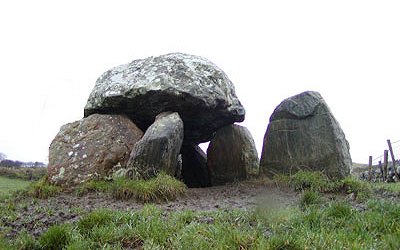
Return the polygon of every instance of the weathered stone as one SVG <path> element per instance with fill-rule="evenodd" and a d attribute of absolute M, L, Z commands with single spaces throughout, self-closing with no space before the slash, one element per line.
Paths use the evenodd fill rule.
<path fill-rule="evenodd" d="M 216 130 L 221 127 L 239 121 L 243 121 L 245 116 L 245 110 L 236 96 L 233 85 L 224 72 L 211 62 L 204 58 L 196 56 L 178 53 L 174 53 L 165 55 L 138 60 L 114 68 L 106 72 L 98 79 L 85 107 L 85 116 L 97 113 L 125 113 L 144 131 L 153 123 L 156 115 L 166 111 L 178 112 L 185 124 L 184 132 L 185 142 L 199 143 L 209 141 Z"/>
<path fill-rule="evenodd" d="M 199 146 L 195 145 L 182 145 L 181 151 L 182 159 L 182 178 L 185 184 L 189 187 L 207 187 L 211 185 L 207 166 L 207 159 L 206 155 Z"/>
<path fill-rule="evenodd" d="M 279 173 L 282 174 L 292 174 L 301 169 L 306 170 L 321 171 L 333 178 L 342 178 L 349 175 L 352 162 L 349 150 L 349 145 L 339 124 L 334 117 L 329 108 L 319 93 L 315 92 L 305 92 L 298 95 L 288 98 L 278 105 L 270 118 L 270 122 L 266 131 L 261 159 L 261 172 L 269 176 Z"/>
<path fill-rule="evenodd" d="M 181 147 L 183 139 L 183 123 L 178 113 L 164 112 L 157 116 L 154 123 L 149 127 L 140 141 L 135 144 L 129 159 L 128 166 L 132 178 L 139 179 L 147 179 L 156 176 L 161 170 L 172 176 L 179 174 L 179 164 L 178 157 Z"/>
<path fill-rule="evenodd" d="M 59 132 L 51 143 L 49 151 L 49 158 L 48 173 L 50 182 L 54 184 L 65 186 L 78 184 L 93 179 L 103 178 L 111 174 L 114 167 L 125 167 L 134 144 L 143 136 L 143 133 L 128 117 L 119 115 L 101 115 L 95 114 L 81 120 L 62 126 Z"/>
<path fill-rule="evenodd" d="M 259 165 L 259 160 L 254 141 L 248 129 L 239 125 L 233 124 L 222 128 L 217 131 L 215 136 L 211 141 L 207 151 L 207 165 L 210 172 L 211 185 L 221 185 L 230 182 L 242 180 L 258 175 Z"/>

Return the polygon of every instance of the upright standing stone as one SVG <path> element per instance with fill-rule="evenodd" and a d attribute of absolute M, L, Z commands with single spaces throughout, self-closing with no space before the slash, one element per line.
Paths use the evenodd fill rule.
<path fill-rule="evenodd" d="M 259 165 L 259 160 L 254 141 L 250 133 L 247 128 L 234 124 L 226 126 L 217 131 L 215 136 L 211 141 L 207 153 L 207 165 L 210 172 L 211 185 L 221 185 L 230 182 L 244 180 L 250 177 L 258 175 Z"/>
<path fill-rule="evenodd" d="M 75 185 L 89 180 L 105 178 L 113 172 L 114 168 L 125 168 L 131 151 L 135 143 L 143 136 L 143 132 L 131 121 L 126 116 L 116 115 L 101 115 L 95 114 L 81 120 L 62 126 L 59 132 L 51 143 L 49 150 L 49 155 L 48 176 L 51 183 L 63 186 Z"/>
<path fill-rule="evenodd" d="M 136 143 L 132 151 L 128 164 L 128 168 L 133 178 L 147 179 L 156 176 L 161 170 L 172 176 L 177 175 L 180 167 L 179 166 L 178 156 L 180 151 L 183 139 L 183 123 L 178 113 L 164 112 L 157 116 L 153 124 L 149 127 L 140 141 Z"/>
<path fill-rule="evenodd" d="M 211 185 L 210 180 L 209 174 L 207 166 L 207 157 L 200 147 L 196 145 L 182 145 L 181 151 L 182 157 L 182 177 L 185 184 L 189 187 L 207 187 Z"/>
<path fill-rule="evenodd" d="M 349 151 L 349 145 L 339 124 L 334 117 L 329 108 L 319 93 L 315 92 L 305 92 L 298 95 L 288 98 L 278 105 L 270 118 L 270 122 L 265 134 L 260 166 L 261 172 L 269 176 L 276 174 L 292 174 L 299 170 L 306 170 L 321 171 L 333 178 L 342 178 L 349 175 L 352 163 Z"/>

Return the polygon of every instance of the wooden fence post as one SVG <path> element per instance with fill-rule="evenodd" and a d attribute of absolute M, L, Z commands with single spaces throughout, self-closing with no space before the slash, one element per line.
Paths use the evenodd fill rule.
<path fill-rule="evenodd" d="M 388 150 L 384 150 L 384 161 L 383 165 L 384 171 L 384 180 L 386 181 L 388 177 Z"/>
<path fill-rule="evenodd" d="M 369 174 L 368 178 L 370 182 L 372 179 L 372 156 L 369 156 L 369 171 L 368 169 L 369 173 Z"/>
<path fill-rule="evenodd" d="M 384 181 L 384 173 L 382 165 L 382 161 L 379 161 L 379 166 L 381 177 L 380 179 L 383 181 Z"/>
<path fill-rule="evenodd" d="M 395 173 L 395 175 L 397 178 L 398 181 L 400 178 L 398 177 L 400 177 L 396 170 L 396 161 L 394 155 L 394 153 L 392 147 L 391 142 L 388 138 L 387 142 L 389 147 L 390 154 L 391 154 L 393 169 Z"/>

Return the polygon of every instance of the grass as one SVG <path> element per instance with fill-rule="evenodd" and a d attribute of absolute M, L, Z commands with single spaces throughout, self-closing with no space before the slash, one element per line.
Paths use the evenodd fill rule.
<path fill-rule="evenodd" d="M 346 201 L 323 202 L 320 206 L 309 206 L 305 209 L 289 208 L 278 210 L 261 209 L 249 210 L 230 210 L 210 212 L 199 212 L 187 211 L 166 213 L 153 205 L 146 205 L 142 210 L 131 212 L 114 211 L 101 209 L 87 214 L 73 224 L 57 225 L 52 227 L 37 239 L 30 237 L 23 233 L 13 242 L 4 240 L 0 241 L 8 249 L 165 249 L 398 249 L 400 245 L 399 239 L 400 204 L 380 201 L 368 201 L 366 211 L 359 211 Z"/>
<path fill-rule="evenodd" d="M 360 201 L 364 201 L 368 199 L 372 196 L 373 189 L 373 185 L 370 183 L 364 182 L 354 178 L 355 177 L 348 177 L 343 180 L 340 182 L 342 189 L 343 189 L 348 193 L 354 193 L 356 200 Z"/>
<path fill-rule="evenodd" d="M 307 190 L 305 191 L 304 191 L 300 199 L 300 207 L 304 209 L 312 205 L 317 205 L 321 203 L 322 203 L 322 198 L 320 193 L 316 191 L 312 190 Z"/>
<path fill-rule="evenodd" d="M 0 196 L 2 195 L 6 195 L 15 191 L 23 189 L 29 186 L 31 182 L 18 179 L 14 179 L 6 177 L 0 176 Z"/>
<path fill-rule="evenodd" d="M 25 194 L 26 194 L 33 197 L 41 199 L 46 199 L 49 197 L 54 196 L 60 193 L 63 190 L 59 187 L 48 183 L 47 175 L 38 181 L 33 183 L 32 183 L 26 191 Z"/>
<path fill-rule="evenodd" d="M 112 187 L 112 193 L 115 198 L 124 200 L 128 199 L 133 198 L 141 202 L 155 202 L 175 200 L 177 197 L 181 196 L 186 193 L 186 188 L 185 184 L 178 180 L 163 173 L 161 173 L 155 178 L 147 180 L 133 180 L 117 179 Z"/>
<path fill-rule="evenodd" d="M 295 190 L 300 192 L 311 191 L 322 193 L 342 193 L 349 194 L 353 193 L 357 201 L 365 201 L 371 197 L 372 193 L 375 188 L 371 183 L 364 182 L 359 180 L 354 177 L 347 177 L 342 180 L 331 180 L 320 172 L 306 171 L 298 171 L 297 173 L 291 176 L 287 176 L 277 175 L 274 179 L 276 186 L 281 187 L 289 186 Z M 306 195 L 310 196 L 311 192 Z"/>
<path fill-rule="evenodd" d="M 101 192 L 111 194 L 113 198 L 123 200 L 135 199 L 135 200 L 143 203 L 172 201 L 186 193 L 187 189 L 186 185 L 182 182 L 164 173 L 160 173 L 157 177 L 147 180 L 133 180 L 121 178 L 112 181 L 100 180 L 98 181 L 94 180 L 87 182 L 75 188 L 74 192 L 79 196 L 89 192 Z M 0 175 L 0 196 L 3 192 L 4 195 L 10 194 L 15 191 L 20 190 L 23 195 L 41 199 L 46 199 L 49 197 L 54 196 L 64 191 L 70 192 L 72 190 L 63 190 L 61 187 L 50 184 L 46 176 L 35 182 L 30 182 L 2 177 Z"/>
<path fill-rule="evenodd" d="M 45 199 L 51 196 L 53 196 L 61 192 L 61 188 L 53 185 L 49 184 L 47 180 L 47 176 L 46 175 L 39 180 L 34 182 L 33 182 L 17 178 L 11 178 L 0 176 L 0 196 L 6 197 L 16 193 L 21 194 L 28 195 L 37 198 Z"/>
<path fill-rule="evenodd" d="M 80 188 L 76 189 L 79 195 L 87 192 L 94 191 L 110 193 L 115 199 L 125 200 L 134 199 L 142 203 L 171 201 L 185 194 L 187 190 L 186 184 L 164 173 L 160 173 L 157 177 L 147 180 L 133 180 L 122 178 L 118 178 L 112 181 L 91 181 L 84 184 Z"/>
<path fill-rule="evenodd" d="M 290 185 L 291 186 L 297 191 L 310 190 L 321 191 L 325 189 L 327 184 L 329 181 L 327 177 L 326 177 L 320 172 L 298 171 L 297 173 L 292 176 L 291 177 L 289 181 Z"/>
<path fill-rule="evenodd" d="M 394 193 L 400 194 L 400 182 L 392 183 L 384 183 L 380 182 L 382 183 L 374 183 L 372 184 L 373 188 L 374 189 L 378 191 L 386 191 Z"/>
<path fill-rule="evenodd" d="M 107 209 L 99 209 L 83 215 L 79 220 L 70 224 L 54 225 L 36 239 L 23 231 L 16 239 L 8 240 L 0 236 L 0 249 L 152 249 L 354 249 L 400 249 L 400 203 L 374 199 L 371 191 L 381 186 L 349 178 L 331 184 L 323 175 L 302 173 L 286 179 L 291 187 L 298 190 L 301 194 L 298 206 L 279 208 L 265 204 L 252 210 L 222 210 L 210 212 L 181 211 L 167 212 L 153 205 L 145 205 L 143 209 L 136 211 L 114 211 Z M 80 192 L 96 191 L 107 192 L 123 199 L 142 199 L 142 201 L 160 201 L 175 198 L 178 186 L 185 190 L 185 186 L 169 176 L 162 175 L 159 177 L 146 182 L 131 181 L 119 179 L 112 182 L 93 181 L 82 186 Z M 354 193 L 363 198 L 358 201 L 363 203 L 362 210 L 351 201 L 344 199 L 329 200 L 323 198 L 324 192 Z M 7 220 L 15 215 L 15 201 L 0 202 L 0 215 Z M 38 187 L 46 185 L 43 181 Z"/>
<path fill-rule="evenodd" d="M 40 236 L 39 241 L 39 245 L 40 245 L 42 249 L 55 250 L 62 249 L 66 247 L 71 240 L 71 232 L 70 234 L 71 228 L 67 225 L 55 225 L 50 228 L 44 233 Z"/>

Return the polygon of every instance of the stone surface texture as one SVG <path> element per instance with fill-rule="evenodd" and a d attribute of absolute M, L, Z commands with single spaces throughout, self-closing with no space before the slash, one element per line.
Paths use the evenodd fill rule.
<path fill-rule="evenodd" d="M 351 157 L 349 151 L 349 145 L 339 124 L 334 117 L 326 103 L 319 93 L 308 91 L 287 99 L 277 106 L 270 118 L 270 122 L 265 134 L 260 166 L 262 173 L 268 176 L 272 176 L 276 174 L 292 174 L 299 170 L 310 170 L 321 171 L 330 177 L 339 179 L 349 175 L 352 163 Z"/>
<path fill-rule="evenodd" d="M 161 170 L 172 176 L 179 175 L 180 167 L 179 154 L 183 140 L 183 123 L 178 113 L 164 112 L 157 116 L 154 123 L 148 128 L 140 141 L 136 143 L 131 153 L 128 164 L 129 176 L 135 179 L 148 179 L 157 175 Z"/>
<path fill-rule="evenodd" d="M 95 114 L 81 120 L 62 126 L 59 132 L 51 143 L 49 150 L 49 162 L 48 169 L 49 181 L 54 184 L 65 186 L 78 184 L 88 180 L 102 178 L 110 174 L 114 167 L 125 167 L 134 144 L 143 136 L 143 133 L 128 117 L 119 115 L 103 115 Z"/>
<path fill-rule="evenodd" d="M 209 141 L 217 129 L 226 125 L 239 121 L 244 121 L 245 111 L 235 93 L 234 86 L 225 73 L 210 61 L 202 57 L 179 53 L 172 53 L 165 55 L 137 60 L 130 63 L 116 67 L 104 73 L 97 81 L 88 99 L 85 109 L 85 116 L 97 113 L 122 113 L 127 115 L 144 131 L 153 123 L 156 116 L 161 113 L 167 111 L 178 112 L 185 125 L 185 141 L 195 143 Z"/>
<path fill-rule="evenodd" d="M 182 145 L 181 151 L 182 159 L 182 178 L 185 184 L 190 188 L 195 187 L 207 187 L 211 185 L 207 166 L 207 156 L 199 146 L 195 145 Z"/>
<path fill-rule="evenodd" d="M 259 160 L 254 141 L 248 129 L 242 126 L 233 124 L 223 127 L 217 131 L 215 136 L 211 141 L 207 150 L 207 164 L 210 174 L 211 184 L 214 186 L 236 181 L 244 180 L 258 175 L 259 171 Z"/>

